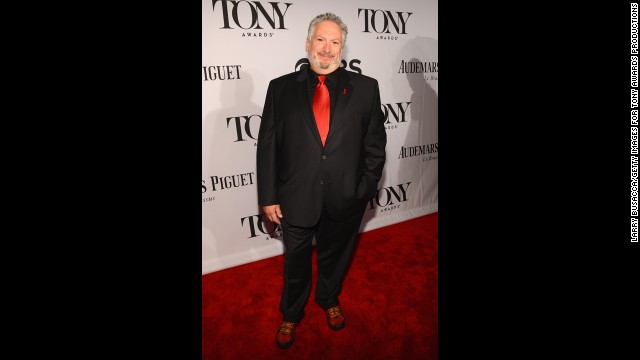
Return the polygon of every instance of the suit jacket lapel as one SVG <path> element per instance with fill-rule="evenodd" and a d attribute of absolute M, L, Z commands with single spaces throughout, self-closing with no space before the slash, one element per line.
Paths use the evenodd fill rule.
<path fill-rule="evenodd" d="M 312 133 L 318 144 L 318 145 L 322 147 L 322 143 L 317 127 L 311 104 L 309 98 L 309 94 L 308 73 L 306 68 L 302 68 L 299 73 L 295 87 L 296 96 L 299 104 L 300 104 L 304 116 L 304 120 L 307 125 Z"/>
<path fill-rule="evenodd" d="M 353 90 L 353 86 L 347 73 L 347 70 L 340 68 L 337 73 L 338 77 L 338 81 L 335 90 L 335 94 L 334 98 L 336 102 L 331 113 L 330 129 L 327 138 L 327 144 L 334 133 L 345 120 L 344 113 L 351 97 Z"/>

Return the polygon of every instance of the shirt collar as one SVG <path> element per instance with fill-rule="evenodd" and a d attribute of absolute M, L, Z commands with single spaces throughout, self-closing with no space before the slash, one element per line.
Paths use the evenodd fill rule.
<path fill-rule="evenodd" d="M 328 82 L 336 85 L 337 81 L 337 73 L 340 68 L 339 66 L 337 69 L 332 72 L 328 74 L 323 74 L 327 76 L 325 82 L 329 81 Z M 312 80 L 312 84 L 317 84 L 318 80 L 318 74 L 312 70 L 310 66 L 308 68 L 308 72 L 309 76 Z"/>

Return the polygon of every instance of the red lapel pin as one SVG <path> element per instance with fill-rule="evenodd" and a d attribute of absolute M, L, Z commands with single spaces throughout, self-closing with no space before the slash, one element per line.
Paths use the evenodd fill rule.
<path fill-rule="evenodd" d="M 343 94 L 346 94 L 346 88 L 343 89 Z"/>

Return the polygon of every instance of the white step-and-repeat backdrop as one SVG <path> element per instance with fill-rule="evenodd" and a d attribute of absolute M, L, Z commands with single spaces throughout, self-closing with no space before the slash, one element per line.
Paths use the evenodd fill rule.
<path fill-rule="evenodd" d="M 386 226 L 438 211 L 438 0 L 407 0 L 391 1 L 369 0 L 324 0 L 254 1 L 202 0 L 202 274 L 212 272 L 282 254 L 282 230 L 262 218 L 262 213 L 257 201 L 256 166 L 256 144 L 267 87 L 270 80 L 306 66 L 305 41 L 310 20 L 319 13 L 334 12 L 349 26 L 342 64 L 346 69 L 376 78 L 379 82 L 383 112 L 386 116 L 387 146 L 387 159 L 377 195 L 368 205 L 361 227 L 362 232 Z"/>

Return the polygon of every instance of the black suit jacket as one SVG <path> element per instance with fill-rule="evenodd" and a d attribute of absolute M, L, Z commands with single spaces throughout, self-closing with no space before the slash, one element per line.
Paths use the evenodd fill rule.
<path fill-rule="evenodd" d="M 279 77 L 270 81 L 263 110 L 257 145 L 257 179 L 259 204 L 263 206 L 279 204 L 285 221 L 296 226 L 312 226 L 317 223 L 324 203 L 331 218 L 335 220 L 345 219 L 363 210 L 366 203 L 375 195 L 385 161 L 386 134 L 381 106 L 378 82 L 373 78 L 339 68 L 337 72 L 337 83 L 334 89 L 330 127 L 324 149 L 314 119 L 309 93 L 309 72 L 305 69 Z"/>

